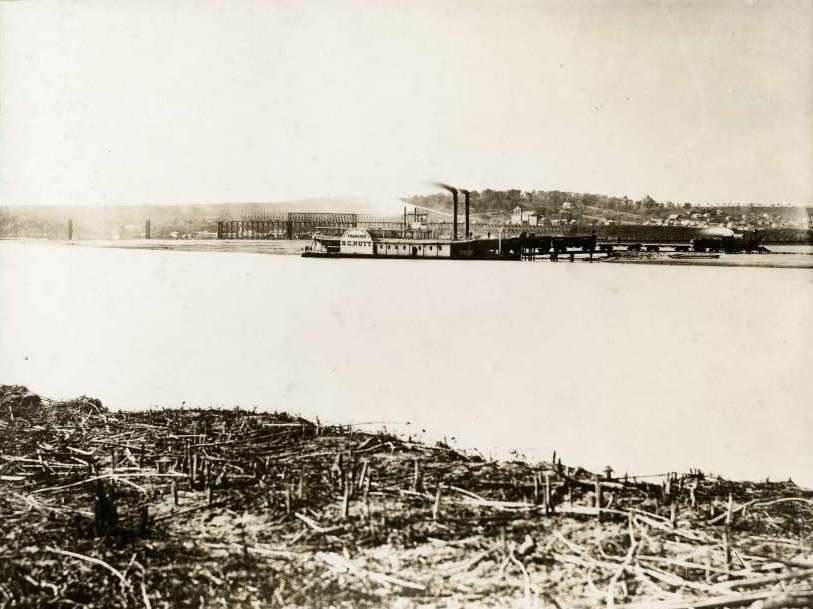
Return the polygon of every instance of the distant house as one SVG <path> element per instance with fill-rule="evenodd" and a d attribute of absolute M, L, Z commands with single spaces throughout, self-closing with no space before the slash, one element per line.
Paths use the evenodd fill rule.
<path fill-rule="evenodd" d="M 516 206 L 513 210 L 510 222 L 511 225 L 529 225 L 536 226 L 538 223 L 538 219 L 535 212 L 531 211 L 523 211 L 520 206 Z"/>

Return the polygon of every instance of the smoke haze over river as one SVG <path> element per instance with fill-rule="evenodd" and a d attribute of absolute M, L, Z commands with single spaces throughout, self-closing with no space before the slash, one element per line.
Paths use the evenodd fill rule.
<path fill-rule="evenodd" d="M 547 458 L 555 448 L 566 463 L 647 474 L 698 467 L 732 477 L 786 479 L 813 485 L 813 373 L 813 274 L 811 270 L 585 264 L 307 260 L 292 256 L 104 249 L 0 242 L 0 382 L 27 384 L 31 390 L 59 399 L 87 393 L 113 408 L 135 409 L 150 406 L 239 406 L 292 411 L 331 422 L 410 421 L 410 426 L 391 426 L 399 432 L 455 437 L 455 445 L 499 454 L 513 448 L 533 459 Z"/>

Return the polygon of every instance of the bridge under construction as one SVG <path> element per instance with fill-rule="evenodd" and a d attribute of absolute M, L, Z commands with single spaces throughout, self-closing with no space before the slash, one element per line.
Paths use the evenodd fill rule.
<path fill-rule="evenodd" d="M 456 223 L 452 220 L 429 219 L 428 215 L 415 211 L 400 216 L 380 216 L 350 213 L 323 213 L 293 212 L 278 214 L 259 214 L 245 217 L 240 220 L 223 220 L 217 222 L 217 239 L 309 239 L 316 233 L 339 233 L 350 228 L 374 229 L 391 232 L 431 234 L 435 236 L 457 234 Z M 563 236 L 580 232 L 575 227 L 512 225 L 497 223 L 468 223 L 466 231 L 460 237 L 469 233 L 476 237 L 493 237 L 501 233 L 507 236 L 525 233 L 530 235 Z"/>
<path fill-rule="evenodd" d="M 455 237 L 458 233 L 454 219 L 434 217 L 416 210 L 401 216 L 379 216 L 351 213 L 322 213 L 296 212 L 252 215 L 239 220 L 223 220 L 217 222 L 217 238 L 223 240 L 309 240 L 316 234 L 340 236 L 345 230 L 352 228 L 364 228 L 386 236 L 402 236 L 416 238 L 428 238 Z M 690 227 L 645 226 L 640 225 L 586 226 L 541 226 L 472 222 L 464 225 L 459 238 L 491 239 L 499 237 L 508 238 L 524 235 L 530 238 L 551 237 L 595 236 L 598 251 L 606 251 L 618 246 L 651 251 L 667 250 L 687 251 L 692 241 L 703 237 L 701 229 Z"/>

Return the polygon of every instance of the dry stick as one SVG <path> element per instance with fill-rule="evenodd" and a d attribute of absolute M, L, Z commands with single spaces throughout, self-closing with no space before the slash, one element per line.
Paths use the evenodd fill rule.
<path fill-rule="evenodd" d="M 611 579 L 606 592 L 607 607 L 611 608 L 614 607 L 615 597 L 615 587 L 618 583 L 618 581 L 625 569 L 631 562 L 638 548 L 638 544 L 635 540 L 633 530 L 634 524 L 634 520 L 631 515 L 628 522 L 629 532 L 629 536 L 631 541 L 630 545 L 621 565 L 616 570 Z"/>
<path fill-rule="evenodd" d="M 360 474 L 359 475 L 358 485 L 360 488 L 364 488 L 368 467 L 368 460 L 366 459 L 362 461 Z"/>
<path fill-rule="evenodd" d="M 740 507 L 744 508 L 753 503 L 754 507 L 766 507 L 770 505 L 787 502 L 802 502 L 807 503 L 813 506 L 813 499 L 808 499 L 800 497 L 787 497 L 763 502 L 749 502 Z"/>
<path fill-rule="evenodd" d="M 147 490 L 136 484 L 126 479 L 116 475 L 112 475 L 108 478 L 114 483 L 122 483 L 126 485 L 131 486 L 145 495 L 149 495 Z"/>
<path fill-rule="evenodd" d="M 539 472 L 535 471 L 533 477 L 534 493 L 533 498 L 534 496 L 534 504 L 538 504 L 539 500 Z"/>
<path fill-rule="evenodd" d="M 725 512 L 706 521 L 710 525 L 716 524 L 730 517 L 728 511 Z M 731 516 L 745 509 L 749 506 L 757 503 L 757 500 L 752 500 L 741 505 L 731 510 Z"/>
<path fill-rule="evenodd" d="M 341 530 L 343 526 L 324 527 L 314 520 L 303 514 L 297 512 L 293 515 L 311 528 L 314 532 L 323 534 L 335 532 Z"/>
<path fill-rule="evenodd" d="M 425 591 L 425 586 L 419 583 L 406 580 L 387 574 L 375 572 L 368 569 L 364 569 L 359 567 L 354 563 L 343 556 L 332 552 L 317 552 L 316 557 L 329 564 L 334 570 L 358 575 L 366 577 L 378 583 L 383 583 L 391 585 L 397 585 L 401 587 L 419 591 Z"/>
<path fill-rule="evenodd" d="M 671 559 L 658 556 L 642 555 L 636 555 L 636 560 L 642 563 L 654 563 L 681 567 L 688 570 L 701 570 L 706 571 L 709 577 L 712 572 L 717 574 L 726 575 L 731 575 L 731 572 L 726 569 L 711 567 L 709 563 L 704 564 L 694 563 L 689 561 L 677 559 Z M 707 583 L 710 583 L 708 576 Z"/>
<path fill-rule="evenodd" d="M 439 517 L 441 497 L 442 487 L 442 483 L 438 482 L 434 503 L 432 511 L 432 516 L 433 520 L 437 521 Z"/>
<path fill-rule="evenodd" d="M 210 506 L 205 503 L 189 507 L 179 511 L 159 516 L 154 518 L 154 522 L 162 521 L 198 511 L 204 509 L 228 505 L 226 500 L 222 500 L 218 502 L 215 502 Z"/>
<path fill-rule="evenodd" d="M 352 451 L 350 452 L 351 460 L 349 469 L 346 474 L 346 480 L 345 484 L 348 488 L 348 495 L 349 499 L 353 499 L 355 497 L 356 487 L 356 465 L 355 460 L 352 456 Z"/>
<path fill-rule="evenodd" d="M 61 486 L 55 486 L 51 487 L 34 489 L 31 493 L 33 495 L 40 493 L 50 493 L 56 491 L 61 491 L 76 486 L 80 486 L 89 482 L 95 482 L 98 480 L 102 480 L 113 479 L 121 481 L 125 479 L 120 475 L 114 476 L 110 473 L 99 476 L 95 476 L 69 484 L 64 484 Z M 134 474 L 130 477 L 144 478 L 157 477 L 153 474 L 152 476 L 146 473 L 141 473 L 137 474 Z M 92 467 L 92 464 L 88 464 L 88 467 Z"/>
<path fill-rule="evenodd" d="M 757 601 L 765 600 L 777 595 L 777 590 L 766 590 L 758 592 L 738 595 L 727 595 L 712 597 L 704 599 L 681 599 L 658 601 L 654 602 L 650 601 L 620 606 L 616 609 L 710 609 L 751 605 Z M 792 593 L 794 597 L 805 598 L 813 597 L 813 591 L 802 591 L 797 593 Z"/>
<path fill-rule="evenodd" d="M 737 581 L 729 581 L 722 584 L 722 586 L 733 589 L 737 588 L 758 586 L 794 579 L 807 579 L 813 576 L 813 569 L 806 570 L 773 576 L 768 576 Z"/>
<path fill-rule="evenodd" d="M 596 516 L 598 521 L 601 521 L 601 514 L 602 492 L 602 485 L 601 481 L 597 475 L 595 481 L 595 498 Z"/>
<path fill-rule="evenodd" d="M 331 468 L 331 477 L 339 480 L 340 484 L 344 483 L 343 461 L 341 452 L 337 452 L 335 455 L 334 462 Z M 308 454 L 303 456 L 309 456 Z"/>
<path fill-rule="evenodd" d="M 726 568 L 730 570 L 731 566 L 731 560 L 730 533 L 732 521 L 732 511 L 733 503 L 732 496 L 729 492 L 725 522 L 725 527 L 723 533 L 723 545 Z"/>
<path fill-rule="evenodd" d="M 553 512 L 552 498 L 551 487 L 551 480 L 550 482 L 551 474 L 548 470 L 545 473 L 545 511 L 548 516 Z"/>
<path fill-rule="evenodd" d="M 348 518 L 349 505 L 350 493 L 350 488 L 351 484 L 347 481 L 344 485 L 344 491 L 342 499 L 341 510 L 341 516 L 343 520 Z"/>
<path fill-rule="evenodd" d="M 197 473 L 198 465 L 198 455 L 196 451 L 192 457 L 191 472 L 190 479 L 192 487 L 195 488 L 196 484 Z"/>
<path fill-rule="evenodd" d="M 748 557 L 754 559 L 754 558 L 766 560 L 770 563 L 776 563 L 790 567 L 796 567 L 805 569 L 813 567 L 813 562 L 787 560 L 767 555 L 750 552 Z"/>
<path fill-rule="evenodd" d="M 149 530 L 150 519 L 149 510 L 149 505 L 143 505 L 141 510 L 140 521 L 140 533 L 145 536 Z M 135 553 L 133 556 L 135 557 Z"/>
<path fill-rule="evenodd" d="M 115 575 L 120 581 L 121 587 L 126 587 L 127 581 L 124 575 L 119 571 L 107 563 L 99 559 L 68 551 L 61 550 L 50 546 L 46 546 L 45 550 L 51 552 L 74 558 L 95 564 L 96 564 L 105 568 Z"/>
<path fill-rule="evenodd" d="M 372 472 L 370 469 L 370 471 L 366 471 L 366 473 L 363 485 L 363 500 L 365 508 L 365 514 L 367 519 L 370 520 L 370 512 L 369 495 L 371 482 Z"/>
<path fill-rule="evenodd" d="M 518 566 L 524 577 L 525 583 L 525 602 L 526 606 L 531 606 L 531 596 L 532 588 L 534 588 L 529 574 L 524 564 L 518 559 L 516 557 L 513 550 L 510 551 L 509 558 L 514 564 Z M 536 589 L 532 591 L 536 594 Z"/>
<path fill-rule="evenodd" d="M 144 581 L 141 581 L 140 586 L 142 596 L 146 609 L 151 609 L 151 604 L 150 604 L 145 585 Z"/>

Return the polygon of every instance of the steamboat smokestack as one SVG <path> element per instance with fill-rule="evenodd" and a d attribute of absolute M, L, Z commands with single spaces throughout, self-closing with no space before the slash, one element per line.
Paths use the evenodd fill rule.
<path fill-rule="evenodd" d="M 458 235 L 457 231 L 458 229 L 458 192 L 455 188 L 452 192 L 453 198 L 453 240 L 457 241 Z"/>
<path fill-rule="evenodd" d="M 460 190 L 464 193 L 465 209 L 465 231 L 464 238 L 469 240 L 470 234 L 470 223 L 469 219 L 470 213 L 470 191 L 463 189 Z"/>
<path fill-rule="evenodd" d="M 447 184 L 437 182 L 437 185 L 446 190 L 452 193 L 453 199 L 453 240 L 457 240 L 457 220 L 458 198 L 458 189 L 455 188 Z"/>

